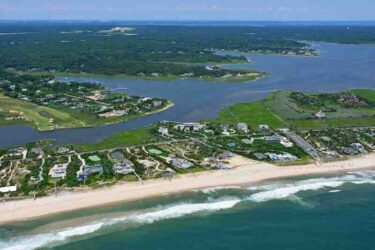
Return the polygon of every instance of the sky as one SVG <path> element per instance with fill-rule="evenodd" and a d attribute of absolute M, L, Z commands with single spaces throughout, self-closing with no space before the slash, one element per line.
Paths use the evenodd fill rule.
<path fill-rule="evenodd" d="M 351 20 L 349 21 L 375 20 L 375 0 L 0 0 L 0 20 L 237 20 L 260 21 L 340 21 Z"/>

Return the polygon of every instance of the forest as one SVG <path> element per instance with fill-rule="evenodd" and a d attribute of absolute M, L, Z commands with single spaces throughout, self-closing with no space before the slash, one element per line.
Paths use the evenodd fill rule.
<path fill-rule="evenodd" d="M 252 52 L 303 55 L 317 55 L 316 51 L 306 43 L 300 41 L 311 40 L 344 43 L 373 43 L 375 39 L 375 27 L 356 26 L 351 28 L 344 26 L 282 26 L 278 25 L 260 26 L 192 26 L 162 25 L 128 25 L 124 23 L 93 22 L 79 23 L 30 22 L 26 23 L 8 23 L 0 22 L 0 57 L 7 59 L 0 62 L 0 68 L 15 68 L 22 71 L 37 72 L 89 73 L 109 75 L 125 75 L 142 77 L 149 76 L 171 76 L 220 77 L 230 74 L 234 75 L 244 73 L 244 71 L 227 70 L 216 67 L 210 68 L 205 67 L 205 63 L 222 64 L 246 61 L 246 57 L 220 56 L 214 53 L 219 50 L 236 50 L 246 52 Z M 112 31 L 116 27 L 125 31 Z"/>

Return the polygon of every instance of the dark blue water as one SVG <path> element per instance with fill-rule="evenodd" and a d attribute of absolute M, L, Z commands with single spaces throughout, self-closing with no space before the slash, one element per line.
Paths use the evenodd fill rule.
<path fill-rule="evenodd" d="M 315 57 L 279 56 L 273 55 L 247 54 L 253 63 L 225 66 L 229 68 L 249 68 L 267 72 L 272 76 L 256 81 L 244 84 L 238 83 L 225 83 L 187 80 L 180 80 L 167 82 L 153 81 L 144 81 L 101 78 L 68 78 L 72 80 L 98 82 L 102 83 L 113 89 L 126 88 L 128 93 L 144 96 L 151 96 L 167 98 L 175 102 L 174 107 L 161 113 L 135 119 L 122 123 L 91 128 L 74 129 L 46 132 L 35 132 L 31 127 L 22 125 L 0 127 L 0 147 L 7 147 L 42 139 L 57 139 L 59 143 L 92 143 L 100 141 L 115 133 L 126 130 L 140 128 L 161 120 L 194 121 L 215 117 L 217 113 L 223 106 L 240 102 L 252 102 L 263 98 L 272 91 L 282 89 L 289 89 L 305 91 L 313 91 L 330 92 L 344 90 L 351 88 L 375 88 L 375 46 L 367 45 L 341 45 L 325 43 L 313 43 L 321 52 L 321 56 Z"/>
<path fill-rule="evenodd" d="M 61 249 L 143 249 L 254 249 L 293 249 L 316 250 L 345 249 L 349 250 L 375 249 L 375 171 L 364 171 L 337 175 L 308 177 L 275 181 L 248 187 L 238 187 L 210 189 L 100 208 L 87 210 L 4 226 L 0 232 L 0 249 L 34 249 L 38 247 Z"/>

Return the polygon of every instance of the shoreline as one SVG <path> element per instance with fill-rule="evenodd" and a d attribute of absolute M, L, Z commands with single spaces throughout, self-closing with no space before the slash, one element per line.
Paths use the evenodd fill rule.
<path fill-rule="evenodd" d="M 43 133 L 46 132 L 57 131 L 62 130 L 75 129 L 92 128 L 102 126 L 111 125 L 129 121 L 133 119 L 134 119 L 151 115 L 159 113 L 165 111 L 174 106 L 176 106 L 174 102 L 170 100 L 167 100 L 167 105 L 164 107 L 160 109 L 153 111 L 147 112 L 137 115 L 130 117 L 128 117 L 125 119 L 117 121 L 93 125 L 88 125 L 72 127 L 62 127 L 50 129 L 39 129 L 34 123 L 23 120 L 20 120 L 20 122 L 16 121 L 15 123 L 5 124 L 0 123 L 0 127 L 5 126 L 25 125 L 30 127 L 37 132 Z"/>
<path fill-rule="evenodd" d="M 195 174 L 190 174 L 179 176 L 171 180 L 150 180 L 143 183 L 125 183 L 99 189 L 75 192 L 70 193 L 66 192 L 58 194 L 57 197 L 53 195 L 36 199 L 26 199 L 7 202 L 0 204 L 0 225 L 20 221 L 35 219 L 56 214 L 108 205 L 177 193 L 221 186 L 240 185 L 252 184 L 263 181 L 283 178 L 318 174 L 335 173 L 346 171 L 354 171 L 375 168 L 375 153 L 371 153 L 363 156 L 347 160 L 324 163 L 319 166 L 313 164 L 303 165 L 296 165 L 285 167 L 281 167 L 267 163 L 259 162 L 241 157 L 236 163 L 236 167 L 230 170 L 200 172 Z"/>
<path fill-rule="evenodd" d="M 259 75 L 255 77 L 245 77 L 242 79 L 238 79 L 234 76 L 230 78 L 216 77 L 207 76 L 197 77 L 184 77 L 176 75 L 172 75 L 158 76 L 155 77 L 151 76 L 135 76 L 123 74 L 117 74 L 111 75 L 92 73 L 71 73 L 57 72 L 53 73 L 40 71 L 42 72 L 33 72 L 29 74 L 34 75 L 50 75 L 56 77 L 66 77 L 89 78 L 98 78 L 119 79 L 141 81 L 156 81 L 167 82 L 183 80 L 204 81 L 210 82 L 227 83 L 247 83 L 254 82 L 262 78 L 269 76 L 269 73 L 260 71 L 248 72 L 249 73 L 255 73 Z M 234 65 L 239 63 L 227 64 L 230 65 Z"/>

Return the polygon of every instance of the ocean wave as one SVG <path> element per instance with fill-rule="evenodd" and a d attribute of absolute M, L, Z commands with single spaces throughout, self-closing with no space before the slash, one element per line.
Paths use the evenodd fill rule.
<path fill-rule="evenodd" d="M 329 193 L 337 193 L 342 191 L 338 189 L 337 189 L 333 190 L 330 190 Z"/>
<path fill-rule="evenodd" d="M 241 201 L 240 199 L 235 198 L 228 200 L 222 200 L 215 202 L 207 203 L 185 204 L 181 204 L 145 213 L 137 214 L 133 214 L 105 221 L 97 222 L 87 225 L 68 228 L 53 232 L 43 234 L 19 237 L 6 241 L 0 242 L 0 249 L 7 250 L 28 250 L 35 249 L 64 242 L 70 239 L 70 238 L 90 234 L 98 231 L 106 227 L 122 223 L 133 223 L 141 225 L 154 223 L 154 222 L 163 220 L 176 218 L 200 212 L 212 212 L 231 208 Z"/>
<path fill-rule="evenodd" d="M 298 192 L 319 190 L 326 188 L 334 188 L 328 192 L 338 192 L 337 187 L 344 185 L 345 183 L 360 184 L 375 184 L 375 171 L 371 172 L 352 172 L 342 176 L 323 178 L 316 178 L 291 182 L 275 182 L 271 184 L 251 187 L 246 189 L 256 192 L 244 199 L 235 197 L 223 197 L 220 199 L 215 199 L 209 198 L 207 202 L 201 203 L 185 203 L 164 207 L 141 213 L 136 213 L 103 221 L 97 221 L 91 224 L 67 228 L 42 234 L 17 237 L 7 240 L 0 241 L 0 249 L 13 250 L 35 249 L 48 246 L 61 245 L 75 237 L 84 236 L 93 237 L 89 234 L 99 234 L 106 229 L 112 230 L 111 226 L 118 225 L 139 225 L 150 224 L 158 221 L 177 218 L 201 212 L 212 212 L 231 208 L 243 201 L 262 202 L 278 199 L 283 199 L 287 198 L 304 205 L 303 200 L 297 196 Z M 240 187 L 217 187 L 219 188 L 207 189 L 203 191 L 208 193 L 223 189 L 242 188 Z"/>
<path fill-rule="evenodd" d="M 254 187 L 248 188 L 253 191 L 259 190 L 263 191 L 251 195 L 246 199 L 255 202 L 263 202 L 278 199 L 284 199 L 295 195 L 300 192 L 307 191 L 314 191 L 319 190 L 325 188 L 336 188 L 345 184 L 345 183 L 360 184 L 375 184 L 375 180 L 371 177 L 375 176 L 375 175 L 363 174 L 363 172 L 355 172 L 357 173 L 352 173 L 342 176 L 337 177 L 321 178 L 317 178 L 299 181 L 294 182 L 290 183 L 273 183 L 273 184 Z"/>
<path fill-rule="evenodd" d="M 214 193 L 218 191 L 225 190 L 238 189 L 242 189 L 242 187 L 238 186 L 220 186 L 218 187 L 208 188 L 197 190 L 195 191 L 200 192 L 201 192 L 205 194 L 209 194 Z"/>

